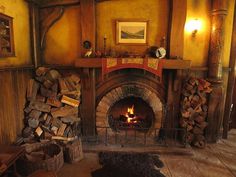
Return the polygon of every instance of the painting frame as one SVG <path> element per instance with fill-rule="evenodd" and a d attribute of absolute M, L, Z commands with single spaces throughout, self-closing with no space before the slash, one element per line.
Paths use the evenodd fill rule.
<path fill-rule="evenodd" d="M 116 20 L 116 44 L 133 45 L 147 45 L 148 43 L 148 20 L 135 20 L 130 19 L 126 20 Z"/>

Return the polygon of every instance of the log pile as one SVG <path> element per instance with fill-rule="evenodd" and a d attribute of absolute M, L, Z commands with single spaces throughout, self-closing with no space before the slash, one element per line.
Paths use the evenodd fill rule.
<path fill-rule="evenodd" d="M 160 167 L 161 169 L 164 165 L 161 160 L 160 160 L 158 155 L 145 153 L 137 152 L 100 152 L 99 155 L 99 161 L 102 166 L 103 167 L 99 169 L 92 172 L 92 177 L 145 177 L 163 177 L 166 175 L 163 175 L 160 171 Z"/>
<path fill-rule="evenodd" d="M 211 92 L 213 90 L 210 88 L 211 84 L 205 80 L 204 79 L 190 78 L 185 84 L 182 92 L 183 98 L 181 102 L 181 114 L 180 123 L 181 127 L 182 127 L 186 128 L 187 132 L 187 142 L 197 147 L 201 148 L 205 147 L 205 143 L 204 131 L 207 126 L 207 122 L 206 120 L 208 108 L 207 103 L 207 94 Z"/>
<path fill-rule="evenodd" d="M 78 116 L 78 108 L 80 104 L 81 87 L 80 82 L 80 77 L 75 74 L 71 74 L 67 76 L 63 77 L 57 70 L 43 67 L 39 67 L 36 71 L 36 77 L 30 80 L 28 84 L 26 97 L 27 101 L 26 106 L 24 110 L 25 114 L 25 127 L 22 132 L 22 136 L 23 142 L 30 142 L 36 139 L 52 139 L 68 141 L 73 140 L 80 132 L 80 119 Z"/>

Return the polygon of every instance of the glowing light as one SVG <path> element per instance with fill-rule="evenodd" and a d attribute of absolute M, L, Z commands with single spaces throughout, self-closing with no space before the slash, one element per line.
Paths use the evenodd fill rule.
<path fill-rule="evenodd" d="M 137 121 L 133 119 L 137 118 L 136 117 L 135 115 L 134 117 L 134 105 L 131 106 L 133 107 L 128 107 L 127 112 L 125 116 L 127 117 L 127 122 L 130 123 L 137 123 Z M 133 115 L 132 116 L 132 117 L 129 116 Z"/>
<path fill-rule="evenodd" d="M 186 32 L 191 33 L 192 33 L 193 36 L 195 36 L 198 31 L 202 28 L 202 21 L 198 19 L 192 19 L 188 21 L 187 21 L 185 25 L 185 28 Z"/>

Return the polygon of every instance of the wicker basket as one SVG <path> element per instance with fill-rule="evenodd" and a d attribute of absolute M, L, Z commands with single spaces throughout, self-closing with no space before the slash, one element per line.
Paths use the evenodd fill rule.
<path fill-rule="evenodd" d="M 64 164 L 63 153 L 62 149 L 56 144 L 51 144 L 53 143 L 47 144 L 39 143 L 35 143 L 33 144 L 29 144 L 25 146 L 26 153 L 30 153 L 36 151 L 42 150 L 51 157 L 45 160 L 34 161 L 30 161 L 26 158 L 25 157 L 20 160 L 19 162 L 20 172 L 25 175 L 28 175 L 32 173 L 37 170 L 42 169 L 50 171 L 58 171 L 63 165 Z"/>
<path fill-rule="evenodd" d="M 71 143 L 67 144 L 64 148 L 64 156 L 65 162 L 70 163 L 74 163 L 79 161 L 83 159 L 83 155 L 82 146 L 81 139 L 77 140 Z"/>

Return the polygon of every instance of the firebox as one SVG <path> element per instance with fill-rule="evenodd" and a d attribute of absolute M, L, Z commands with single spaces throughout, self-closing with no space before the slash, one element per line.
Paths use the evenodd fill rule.
<path fill-rule="evenodd" d="M 108 120 L 109 126 L 113 129 L 111 130 L 117 131 L 125 129 L 135 129 L 138 131 L 148 131 L 151 127 L 154 120 L 154 113 L 152 109 L 149 105 L 149 104 L 145 102 L 142 98 L 136 97 L 128 97 L 118 101 L 112 106 L 111 107 L 108 112 Z"/>
<path fill-rule="evenodd" d="M 158 96 L 155 92 L 151 90 L 147 87 L 137 84 L 130 83 L 126 85 L 122 85 L 111 90 L 106 94 L 102 97 L 97 106 L 96 111 L 96 123 L 97 131 L 98 135 L 104 134 L 104 130 L 102 131 L 101 127 L 109 127 L 108 134 L 110 135 L 117 132 L 122 133 L 122 130 L 129 130 L 134 129 L 138 131 L 145 132 L 149 134 L 157 133 L 155 129 L 160 129 L 164 119 L 163 112 L 163 104 Z"/>

